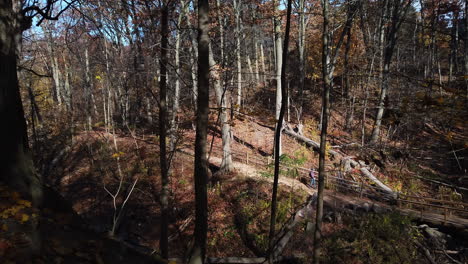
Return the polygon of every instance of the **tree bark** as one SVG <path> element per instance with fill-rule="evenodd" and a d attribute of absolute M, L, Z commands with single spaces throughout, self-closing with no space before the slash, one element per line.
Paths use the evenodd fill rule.
<path fill-rule="evenodd" d="M 464 16 L 465 16 L 464 20 L 465 26 L 465 30 L 464 53 L 464 77 L 466 89 L 466 99 L 468 102 L 468 31 L 467 33 L 468 25 L 468 5 L 465 1 L 465 12 Z"/>
<path fill-rule="evenodd" d="M 319 165 L 318 187 L 317 198 L 316 221 L 314 236 L 314 244 L 313 263 L 319 263 L 320 257 L 320 249 L 322 237 L 322 225 L 323 209 L 324 185 L 325 181 L 326 144 L 329 109 L 329 96 L 331 84 L 330 72 L 329 71 L 332 66 L 330 65 L 331 59 L 329 44 L 330 42 L 328 0 L 322 0 L 323 25 L 322 40 L 323 45 L 322 52 L 322 74 L 324 82 L 323 83 L 322 108 L 322 122 L 320 138 Z"/>
<path fill-rule="evenodd" d="M 177 115 L 179 111 L 180 91 L 180 47 L 181 31 L 180 29 L 182 25 L 182 20 L 185 15 L 186 5 L 185 0 L 180 0 L 180 11 L 177 24 L 175 46 L 175 63 L 174 67 L 175 73 L 175 83 L 173 103 L 172 108 L 172 112 L 170 124 L 170 135 L 171 139 L 170 144 L 170 152 L 174 153 L 176 147 L 177 135 Z"/>
<path fill-rule="evenodd" d="M 388 82 L 390 70 L 390 65 L 394 51 L 397 39 L 397 34 L 412 1 L 407 2 L 405 6 L 402 6 L 405 1 L 396 1 L 393 6 L 392 19 L 388 35 L 388 41 L 385 45 L 383 57 L 383 65 L 381 83 L 381 89 L 379 99 L 378 108 L 371 137 L 370 143 L 375 144 L 379 138 L 382 119 L 384 113 L 385 103 L 384 105 L 389 85 Z M 381 40 L 383 40 L 382 35 L 381 36 Z"/>
<path fill-rule="evenodd" d="M 262 79 L 264 86 L 266 82 L 266 77 L 267 71 L 266 73 L 265 57 L 264 53 L 263 42 L 260 42 L 260 56 L 261 60 L 262 74 Z"/>
<path fill-rule="evenodd" d="M 353 109 L 354 105 L 351 100 L 351 91 L 349 73 L 349 53 L 351 45 L 352 30 L 350 28 L 347 33 L 347 40 L 345 48 L 344 61 L 344 82 L 345 89 L 344 90 L 344 95 L 347 108 L 346 113 L 345 125 L 345 129 L 349 131 L 351 127 L 353 120 Z"/>
<path fill-rule="evenodd" d="M 26 122 L 19 89 L 17 73 L 17 56 L 16 51 L 21 40 L 20 15 L 19 4 L 9 0 L 0 0 L 0 123 L 4 125 L 0 131 L 0 181 L 8 185 L 13 189 L 21 193 L 26 197 L 31 200 L 34 206 L 39 207 L 42 202 L 43 192 L 41 178 L 35 171 L 30 148 L 29 149 Z M 41 244 L 37 226 L 31 223 L 20 228 L 31 242 L 29 245 L 33 253 L 40 253 Z"/>
<path fill-rule="evenodd" d="M 166 129 L 167 119 L 167 106 L 166 102 L 167 90 L 167 66 L 168 34 L 168 19 L 169 7 L 167 1 L 164 1 L 161 11 L 161 45 L 160 68 L 161 75 L 160 84 L 159 121 L 160 164 L 161 174 L 161 193 L 160 197 L 161 209 L 160 249 L 161 255 L 164 259 L 168 259 L 168 241 L 169 211 L 168 201 L 169 189 L 169 185 L 166 150 L 166 137 L 167 133 Z"/>
<path fill-rule="evenodd" d="M 53 29 L 44 27 L 44 30 L 48 31 L 47 32 L 47 36 L 49 57 L 51 65 L 53 79 L 54 81 L 54 94 L 53 92 L 54 97 L 53 97 L 56 102 L 57 102 L 59 106 L 62 104 L 62 79 L 61 72 L 59 68 L 56 52 L 54 45 L 54 42 L 52 34 L 52 30 Z"/>
<path fill-rule="evenodd" d="M 85 107 L 87 123 L 87 129 L 91 131 L 92 125 L 92 110 L 91 112 L 92 106 L 92 82 L 90 74 L 89 60 L 89 56 L 88 47 L 86 47 L 85 50 Z"/>
<path fill-rule="evenodd" d="M 289 36 L 290 30 L 291 10 L 292 0 L 288 0 L 287 9 L 287 19 L 285 31 L 285 38 L 282 59 L 283 62 L 281 70 L 281 81 L 283 89 L 282 92 L 282 97 L 281 106 L 277 122 L 274 141 L 275 149 L 278 150 L 281 142 L 281 132 L 282 134 L 284 116 L 287 108 L 287 104 L 288 92 L 286 88 L 286 82 L 287 62 L 288 54 Z M 275 155 L 274 178 L 272 194 L 271 211 L 270 225 L 269 238 L 269 260 L 271 264 L 273 261 L 273 252 L 274 243 L 276 219 L 277 203 L 277 196 L 279 176 L 280 151 L 275 151 Z M 278 53 L 276 57 L 280 57 Z"/>
<path fill-rule="evenodd" d="M 222 89 L 221 85 L 221 81 L 219 73 L 215 70 L 216 62 L 215 62 L 211 46 L 210 44 L 209 51 L 209 59 L 210 73 L 214 82 L 215 93 L 216 93 L 218 107 L 220 108 L 219 112 L 221 125 L 222 147 L 223 151 L 223 156 L 220 168 L 221 171 L 228 172 L 232 170 L 233 168 L 232 158 L 230 144 L 231 146 L 231 128 L 228 120 L 226 99 L 226 89 Z"/>
<path fill-rule="evenodd" d="M 195 163 L 194 167 L 195 189 L 195 237 L 194 246 L 192 250 L 189 263 L 192 264 L 199 264 L 204 263 L 206 251 L 207 225 L 208 210 L 207 199 L 207 188 L 208 168 L 206 151 L 209 105 L 209 76 L 210 72 L 209 65 L 209 4 L 208 0 L 198 0 L 198 44 L 198 90 L 197 111 L 196 128 L 195 151 Z"/>
<path fill-rule="evenodd" d="M 299 106 L 298 121 L 301 125 L 302 116 L 303 100 L 303 96 L 305 76 L 305 58 L 304 54 L 305 48 L 305 8 L 304 4 L 305 0 L 299 0 L 299 23 L 298 42 L 299 64 Z"/>
<path fill-rule="evenodd" d="M 280 18 L 278 12 L 279 12 L 278 1 L 276 0 L 274 2 L 274 7 L 275 17 L 273 18 L 274 24 L 274 34 L 275 54 L 276 54 L 275 58 L 276 64 L 275 62 L 276 69 L 275 67 L 276 73 L 275 72 L 276 86 L 276 90 L 275 113 L 275 117 L 278 125 L 280 116 L 280 112 L 282 103 L 282 86 L 286 84 L 281 82 L 281 74 L 283 59 L 281 55 L 282 51 L 281 42 L 282 42 L 281 37 L 281 23 Z M 279 144 L 275 146 L 274 152 L 280 155 L 282 154 L 281 133 L 279 133 Z"/>
<path fill-rule="evenodd" d="M 241 52 L 241 1 L 243 0 L 234 0 L 234 4 L 236 23 L 236 50 L 237 72 L 237 105 L 239 109 L 240 109 L 242 101 L 242 73 Z"/>

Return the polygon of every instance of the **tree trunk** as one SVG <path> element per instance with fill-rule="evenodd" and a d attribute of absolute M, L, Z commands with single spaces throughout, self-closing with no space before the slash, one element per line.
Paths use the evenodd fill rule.
<path fill-rule="evenodd" d="M 275 76 L 276 80 L 276 94 L 275 113 L 275 117 L 278 121 L 281 106 L 282 98 L 282 89 L 281 76 L 282 62 L 283 64 L 281 53 L 282 55 L 281 38 L 281 21 L 278 12 L 279 12 L 278 1 L 279 0 L 275 0 L 274 5 L 275 11 L 274 9 L 275 14 L 274 23 L 274 34 L 276 55 L 275 57 L 276 61 L 275 66 L 276 64 L 276 72 Z"/>
<path fill-rule="evenodd" d="M 161 46 L 160 69 L 161 74 L 160 85 L 159 123 L 160 164 L 161 172 L 161 193 L 160 197 L 161 207 L 161 220 L 160 243 L 160 247 L 161 255 L 164 259 L 168 259 L 168 241 L 169 211 L 168 201 L 169 189 L 169 185 L 166 149 L 166 141 L 167 107 L 166 101 L 167 87 L 167 66 L 168 34 L 168 18 L 169 8 L 168 3 L 164 0 L 161 12 Z"/>
<path fill-rule="evenodd" d="M 211 46 L 210 44 L 209 51 L 209 63 L 211 76 L 214 81 L 214 86 L 217 99 L 217 103 L 219 108 L 220 108 L 219 112 L 221 125 L 222 147 L 223 151 L 223 156 L 220 168 L 221 171 L 230 172 L 233 168 L 232 157 L 230 148 L 231 142 L 231 128 L 228 120 L 226 99 L 226 89 L 223 90 L 221 86 L 221 82 L 219 73 L 215 70 L 216 62 L 215 62 Z"/>
<path fill-rule="evenodd" d="M 344 61 L 344 87 L 345 85 L 344 94 L 345 100 L 347 107 L 346 113 L 345 128 L 348 132 L 350 130 L 353 120 L 353 109 L 354 105 L 351 99 L 350 82 L 348 66 L 349 68 L 349 53 L 351 45 L 351 40 L 352 32 L 351 28 L 347 33 L 347 40 L 345 48 Z"/>
<path fill-rule="evenodd" d="M 225 59 L 224 50 L 224 28 L 223 21 L 220 10 L 221 8 L 220 0 L 216 0 L 217 16 L 219 26 L 220 36 L 220 41 L 221 59 L 221 63 L 224 68 Z"/>
<path fill-rule="evenodd" d="M 182 20 L 185 15 L 185 8 L 186 4 L 184 0 L 180 0 L 180 13 L 178 18 L 178 22 L 176 31 L 175 50 L 175 63 L 174 67 L 175 73 L 175 82 L 174 95 L 172 109 L 172 114 L 170 124 L 170 135 L 171 139 L 170 144 L 170 152 L 173 154 L 176 148 L 177 134 L 177 115 L 179 111 L 180 91 L 180 47 L 181 31 L 180 29 L 182 25 Z"/>
<path fill-rule="evenodd" d="M 299 0 L 299 24 L 298 41 L 299 63 L 299 107 L 298 122 L 301 123 L 302 115 L 303 102 L 304 100 L 303 96 L 305 76 L 305 58 L 304 54 L 305 48 L 305 8 L 304 4 L 305 0 Z"/>
<path fill-rule="evenodd" d="M 287 62 L 288 54 L 289 36 L 290 30 L 291 10 L 292 0 L 288 0 L 287 11 L 287 19 L 285 31 L 285 38 L 282 59 L 283 62 L 281 70 L 281 82 L 283 87 L 282 94 L 282 98 L 280 110 L 279 115 L 277 122 L 274 141 L 275 149 L 278 150 L 280 145 L 284 116 L 287 108 L 287 104 L 288 92 L 286 88 L 286 82 Z M 273 261 L 273 250 L 275 243 L 274 239 L 275 235 L 276 216 L 277 206 L 277 196 L 279 176 L 280 151 L 275 151 L 274 178 L 272 194 L 271 211 L 270 225 L 269 238 L 269 260 L 271 264 Z M 279 52 L 276 57 L 280 57 Z"/>
<path fill-rule="evenodd" d="M 260 80 L 259 65 L 259 59 L 258 48 L 258 44 L 257 35 L 255 31 L 254 34 L 254 41 L 253 39 L 254 45 L 254 50 L 255 68 L 255 86 L 258 86 Z"/>
<path fill-rule="evenodd" d="M 384 104 L 389 85 L 388 82 L 390 70 L 390 65 L 396 43 L 397 39 L 397 34 L 412 1 L 406 2 L 406 6 L 402 6 L 404 2 L 398 1 L 394 3 L 392 14 L 392 19 L 388 35 L 388 41 L 385 45 L 383 57 L 383 65 L 381 83 L 381 88 L 377 112 L 371 137 L 370 143 L 375 144 L 379 138 L 382 119 L 384 112 L 385 105 Z"/>
<path fill-rule="evenodd" d="M 266 73 L 265 58 L 263 44 L 263 42 L 260 42 L 260 55 L 261 59 L 262 75 L 262 80 L 265 87 L 266 83 L 266 77 L 267 71 Z"/>
<path fill-rule="evenodd" d="M 240 109 L 242 101 L 242 73 L 241 52 L 241 1 L 243 0 L 234 0 L 234 4 L 236 23 L 236 50 L 237 72 L 237 107 Z"/>
<path fill-rule="evenodd" d="M 195 151 L 195 163 L 194 167 L 195 189 L 195 236 L 194 246 L 192 250 L 189 263 L 192 264 L 199 264 L 204 263 L 206 250 L 207 226 L 208 209 L 207 200 L 207 188 L 208 168 L 206 151 L 209 105 L 209 76 L 210 72 L 209 65 L 209 0 L 198 0 L 198 27 L 199 31 L 198 40 L 198 90 L 197 111 L 196 128 Z"/>
<path fill-rule="evenodd" d="M 318 264 L 320 257 L 320 249 L 322 237 L 322 230 L 323 204 L 325 177 L 326 177 L 325 173 L 326 143 L 328 123 L 329 107 L 329 98 L 330 88 L 332 84 L 329 71 L 331 67 L 330 63 L 331 61 L 331 57 L 329 43 L 330 42 L 328 0 L 322 0 L 323 24 L 322 41 L 323 45 L 322 52 L 322 74 L 324 82 L 323 83 L 322 108 L 322 121 L 320 139 L 318 187 L 317 200 L 316 219 L 316 223 L 314 235 L 314 245 L 313 262 Z"/>
<path fill-rule="evenodd" d="M 85 50 L 85 108 L 87 123 L 87 129 L 91 131 L 92 125 L 92 115 L 91 111 L 92 107 L 92 83 L 90 73 L 89 60 L 88 47 L 86 47 Z"/>
<path fill-rule="evenodd" d="M 12 0 L 0 0 L 0 114 L 0 121 L 3 126 L 0 130 L 0 181 L 8 185 L 15 190 L 21 193 L 32 200 L 33 205 L 37 207 L 41 205 L 42 199 L 42 183 L 40 177 L 35 171 L 30 149 L 28 145 L 27 128 L 19 89 L 17 73 L 17 57 L 16 50 L 21 39 L 21 30 L 19 26 L 18 16 L 19 8 L 15 11 Z M 31 240 L 30 246 L 33 253 L 39 253 L 41 248 L 39 234 L 36 226 L 31 223 L 19 229 Z"/>
<path fill-rule="evenodd" d="M 281 42 L 282 42 L 281 37 L 281 21 L 278 13 L 279 11 L 278 2 L 275 0 L 274 3 L 274 8 L 275 16 L 273 20 L 274 22 L 274 41 L 275 45 L 276 75 L 275 74 L 276 82 L 276 92 L 275 113 L 275 117 L 278 125 L 280 116 L 280 111 L 282 103 L 282 91 L 281 72 L 283 61 L 283 59 L 281 55 L 282 51 Z M 280 155 L 282 154 L 281 133 L 279 135 L 279 144 L 275 146 L 274 152 Z"/>
<path fill-rule="evenodd" d="M 464 20 L 465 26 L 465 30 L 464 53 L 464 77 L 466 89 L 466 99 L 468 102 L 468 31 L 467 33 L 468 25 L 468 5 L 465 1 L 465 10 L 464 14 L 465 18 Z"/>
<path fill-rule="evenodd" d="M 52 74 L 54 82 L 53 99 L 57 102 L 59 106 L 62 104 L 62 93 L 61 95 L 62 87 L 62 78 L 60 69 L 58 63 L 57 57 L 55 53 L 56 51 L 55 52 L 54 42 L 52 34 L 52 30 L 53 29 L 44 27 L 44 30 L 47 31 L 47 41 L 48 41 L 47 45 L 52 72 Z"/>

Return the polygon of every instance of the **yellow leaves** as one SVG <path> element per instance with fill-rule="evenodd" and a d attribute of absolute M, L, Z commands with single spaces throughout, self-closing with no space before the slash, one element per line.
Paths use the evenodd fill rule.
<path fill-rule="evenodd" d="M 24 223 L 28 221 L 30 217 L 26 214 L 22 214 L 21 218 L 21 222 Z"/>
<path fill-rule="evenodd" d="M 453 136 L 453 132 L 449 131 L 445 136 L 447 140 L 452 141 Z"/>
<path fill-rule="evenodd" d="M 100 80 L 103 78 L 99 75 L 96 75 L 95 78 L 96 80 Z"/>
<path fill-rule="evenodd" d="M 125 153 L 120 151 L 120 152 L 115 153 L 111 156 L 114 158 L 118 158 L 124 155 Z"/>
<path fill-rule="evenodd" d="M 20 200 L 17 202 L 19 205 L 23 205 L 23 206 L 28 208 L 31 207 L 31 202 L 26 200 Z"/>
<path fill-rule="evenodd" d="M 6 219 L 13 216 L 17 214 L 20 210 L 26 208 L 23 206 L 14 206 L 12 207 L 7 209 L 1 212 L 0 215 L 1 218 Z"/>

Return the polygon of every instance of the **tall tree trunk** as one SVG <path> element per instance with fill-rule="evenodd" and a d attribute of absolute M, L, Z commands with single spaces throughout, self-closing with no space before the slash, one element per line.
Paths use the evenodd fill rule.
<path fill-rule="evenodd" d="M 211 76 L 214 81 L 214 86 L 217 99 L 217 103 L 219 108 L 220 108 L 219 112 L 221 125 L 221 132 L 222 142 L 223 156 L 220 168 L 221 171 L 230 172 L 233 168 L 231 149 L 230 147 L 231 143 L 231 129 L 228 118 L 227 112 L 226 93 L 226 89 L 222 89 L 221 82 L 221 77 L 219 73 L 215 70 L 216 64 L 214 58 L 212 49 L 210 44 L 209 51 L 209 63 Z"/>
<path fill-rule="evenodd" d="M 46 32 L 47 30 L 46 36 L 47 34 L 47 47 L 49 58 L 51 65 L 52 73 L 54 84 L 53 89 L 54 87 L 53 94 L 53 99 L 57 102 L 59 106 L 62 104 L 62 97 L 61 93 L 62 89 L 61 90 L 62 82 L 61 72 L 58 63 L 57 56 L 54 44 L 54 42 L 52 34 L 52 28 L 43 27 Z"/>
<path fill-rule="evenodd" d="M 255 75 L 255 86 L 259 86 L 258 85 L 260 81 L 259 64 L 259 57 L 258 46 L 257 33 L 255 30 L 254 35 L 254 41 L 253 39 L 254 47 L 254 51 Z"/>
<path fill-rule="evenodd" d="M 405 6 L 402 5 L 406 2 L 404 1 L 396 1 L 392 4 L 394 4 L 392 14 L 392 19 L 388 35 L 388 43 L 385 44 L 383 60 L 383 66 L 381 82 L 381 88 L 377 112 L 371 137 L 370 143 L 375 144 L 379 138 L 382 119 L 384 112 L 385 104 L 385 100 L 389 86 L 388 82 L 390 70 L 390 65 L 396 43 L 397 39 L 397 34 L 412 1 L 407 2 Z"/>
<path fill-rule="evenodd" d="M 0 131 L 0 181 L 32 200 L 34 206 L 40 206 L 42 201 L 42 183 L 40 177 L 35 171 L 30 149 L 28 145 L 27 128 L 19 89 L 17 73 L 17 57 L 16 50 L 21 39 L 21 31 L 18 19 L 20 10 L 19 2 L 14 3 L 10 0 L 0 0 L 0 121 L 3 125 Z M 31 223 L 19 228 L 31 242 L 30 246 L 34 253 L 39 253 L 41 247 L 39 234 L 36 226 Z"/>
<path fill-rule="evenodd" d="M 316 212 L 316 223 L 314 235 L 314 246 L 313 263 L 319 263 L 320 255 L 320 250 L 322 235 L 323 200 L 324 193 L 325 173 L 326 143 L 328 123 L 329 107 L 329 98 L 330 88 L 332 83 L 330 78 L 331 58 L 329 43 L 330 42 L 328 0 L 322 0 L 323 24 L 322 41 L 323 45 L 322 52 L 322 76 L 324 80 L 323 84 L 322 107 L 322 122 L 320 138 L 319 165 L 317 209 Z"/>
<path fill-rule="evenodd" d="M 168 241 L 169 211 L 168 201 L 169 189 L 169 185 L 166 150 L 166 141 L 167 107 L 166 100 L 167 92 L 167 65 L 168 57 L 167 59 L 168 41 L 168 19 L 169 7 L 167 1 L 164 1 L 161 11 L 161 46 L 160 69 L 161 74 L 160 85 L 159 124 L 160 164 L 161 172 L 161 194 L 160 198 L 161 206 L 161 221 L 160 244 L 161 257 L 168 259 Z"/>
<path fill-rule="evenodd" d="M 275 51 L 276 57 L 275 55 L 276 64 L 275 62 L 276 68 L 276 90 L 275 113 L 275 119 L 279 125 L 280 112 L 282 101 L 282 92 L 281 71 L 283 63 L 281 53 L 282 55 L 281 38 L 281 22 L 279 14 L 278 15 L 279 9 L 279 4 L 277 0 L 274 0 L 274 7 L 275 17 L 273 18 L 274 24 L 274 35 Z M 274 152 L 280 155 L 282 154 L 281 133 L 279 135 L 279 144 L 275 146 Z"/>
<path fill-rule="evenodd" d="M 322 0 L 323 27 L 322 38 L 322 67 L 323 89 L 321 115 L 322 118 L 321 123 L 319 162 L 318 193 L 317 199 L 316 224 L 314 235 L 314 254 L 313 259 L 314 263 L 319 263 L 319 258 L 321 239 L 321 228 L 323 213 L 323 195 L 325 176 L 326 140 L 330 111 L 329 107 L 330 101 L 330 91 L 332 88 L 332 80 L 335 67 L 338 56 L 345 37 L 351 29 L 356 12 L 360 6 L 360 1 L 347 1 L 348 9 L 347 18 L 343 30 L 340 35 L 334 51 L 333 53 L 330 47 L 332 41 L 329 23 L 329 0 Z"/>
<path fill-rule="evenodd" d="M 464 20 L 465 26 L 465 30 L 464 53 L 464 77 L 466 89 L 466 99 L 468 102 L 468 31 L 467 33 L 468 25 L 468 3 L 465 2 L 465 16 Z"/>
<path fill-rule="evenodd" d="M 305 76 L 305 58 L 304 54 L 305 48 L 305 6 L 304 4 L 305 0 L 299 0 L 299 23 L 298 42 L 299 64 L 299 107 L 298 122 L 301 123 L 302 116 L 303 100 L 303 96 Z"/>
<path fill-rule="evenodd" d="M 69 64 L 66 60 L 65 56 L 63 56 L 64 64 L 65 77 L 64 84 L 64 91 L 65 95 L 64 96 L 66 108 L 69 113 L 71 113 L 72 105 L 72 92 L 70 83 L 71 73 Z"/>
<path fill-rule="evenodd" d="M 278 150 L 281 143 L 281 138 L 280 136 L 282 132 L 284 116 L 287 108 L 288 91 L 286 87 L 286 74 L 287 70 L 289 37 L 290 30 L 291 10 L 292 0 L 288 0 L 287 9 L 287 19 L 285 31 L 285 38 L 283 52 L 282 56 L 281 81 L 283 89 L 282 92 L 282 98 L 281 105 L 276 127 L 274 140 L 275 150 Z M 279 175 L 279 169 L 280 155 L 279 151 L 275 151 L 274 155 L 275 159 L 274 178 L 272 194 L 271 211 L 270 225 L 269 238 L 269 259 L 270 263 L 273 263 L 273 254 L 275 231 L 276 220 L 277 202 L 277 198 Z M 279 52 L 276 57 L 280 57 Z"/>
<path fill-rule="evenodd" d="M 191 44 L 190 49 L 190 54 L 191 71 L 192 89 L 192 98 L 194 105 L 194 112 L 197 112 L 197 86 L 198 88 L 197 79 L 197 65 L 196 61 L 199 59 L 197 59 L 198 47 Z"/>
<path fill-rule="evenodd" d="M 177 132 L 177 115 L 179 111 L 180 91 L 180 46 L 181 32 L 182 20 L 185 15 L 186 5 L 185 0 L 180 0 L 180 11 L 178 19 L 175 40 L 175 63 L 174 67 L 175 73 L 175 82 L 174 95 L 172 109 L 172 114 L 170 124 L 170 138 L 171 136 L 170 145 L 170 152 L 172 153 L 176 150 Z"/>
<path fill-rule="evenodd" d="M 224 68 L 225 59 L 224 48 L 224 26 L 222 16 L 220 11 L 221 7 L 220 0 L 216 0 L 217 16 L 219 26 L 220 36 L 220 41 L 221 59 L 221 64 Z"/>
<path fill-rule="evenodd" d="M 261 40 L 260 45 L 260 55 L 261 59 L 262 75 L 262 80 L 265 87 L 266 80 L 266 76 L 267 72 L 266 73 L 265 57 L 264 52 L 263 43 Z"/>
<path fill-rule="evenodd" d="M 207 200 L 207 189 L 208 171 L 206 149 L 209 106 L 209 76 L 210 72 L 209 65 L 209 0 L 199 0 L 198 3 L 198 56 L 198 92 L 197 111 L 196 128 L 195 151 L 195 164 L 194 168 L 195 188 L 195 242 L 191 253 L 190 264 L 199 264 L 204 263 L 206 250 L 207 226 L 208 209 Z"/>
<path fill-rule="evenodd" d="M 350 88 L 349 68 L 348 70 L 349 64 L 349 53 L 351 45 L 351 42 L 352 30 L 350 29 L 347 34 L 347 40 L 345 48 L 344 61 L 344 87 L 345 85 L 344 93 L 345 101 L 347 106 L 346 115 L 345 125 L 345 129 L 349 131 L 351 127 L 353 120 L 353 108 L 354 104 L 352 103 L 351 96 Z"/>
<path fill-rule="evenodd" d="M 197 75 L 198 71 L 197 65 L 198 59 L 198 48 L 197 37 L 196 35 L 191 33 L 190 36 L 190 40 L 192 45 L 190 45 L 190 59 L 191 69 L 192 91 L 192 98 L 194 105 L 194 112 L 197 113 L 197 103 L 198 99 L 197 95 L 198 79 Z M 192 25 L 190 19 L 186 19 L 187 25 L 188 28 L 192 27 Z M 188 13 L 188 9 L 189 5 L 187 4 L 186 9 L 187 7 L 186 13 Z M 195 127 L 194 125 L 191 126 Z"/>
<path fill-rule="evenodd" d="M 234 0 L 234 4 L 236 23 L 236 50 L 237 72 L 237 105 L 239 109 L 240 109 L 242 102 L 242 72 L 241 51 L 241 1 L 243 0 Z"/>
<path fill-rule="evenodd" d="M 87 129 L 91 131 L 92 125 L 92 112 L 91 110 L 93 106 L 92 105 L 92 82 L 90 74 L 89 57 L 88 47 L 86 47 L 85 50 L 85 102 L 87 125 Z"/>

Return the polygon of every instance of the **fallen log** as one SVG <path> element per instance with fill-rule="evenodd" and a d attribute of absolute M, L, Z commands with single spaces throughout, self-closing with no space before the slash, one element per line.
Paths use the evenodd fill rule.
<path fill-rule="evenodd" d="M 272 255 L 273 259 L 277 259 L 280 256 L 289 240 L 294 233 L 294 229 L 297 225 L 303 221 L 308 218 L 312 218 L 315 208 L 314 204 L 315 205 L 317 201 L 317 195 L 316 193 L 310 197 L 303 207 L 296 212 L 287 222 L 276 236 L 275 239 L 276 243 L 272 251 Z"/>
<path fill-rule="evenodd" d="M 392 189 L 384 184 L 367 169 L 368 168 L 363 167 L 357 162 L 353 160 L 349 157 L 342 159 L 345 165 L 347 163 L 354 167 L 361 167 L 360 172 L 372 181 L 384 191 L 389 194 L 392 198 L 397 199 L 397 194 Z M 300 135 L 293 131 L 289 129 L 283 129 L 284 133 L 304 143 L 308 146 L 312 148 L 317 151 L 320 147 L 320 143 L 319 143 L 308 138 Z M 331 155 L 335 157 L 339 157 L 340 155 L 339 153 L 331 149 L 327 151 Z"/>
<path fill-rule="evenodd" d="M 294 131 L 289 129 L 284 129 L 283 132 L 288 135 L 296 139 L 297 140 L 304 142 L 308 147 L 312 147 L 314 150 L 318 151 L 320 147 L 320 143 L 312 140 L 304 136 L 298 134 Z M 340 155 L 339 154 L 339 153 L 335 151 L 330 149 L 328 152 L 331 155 L 335 157 Z"/>

